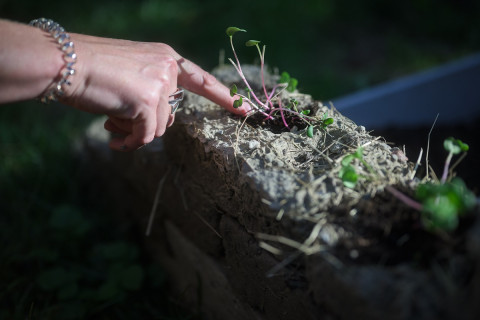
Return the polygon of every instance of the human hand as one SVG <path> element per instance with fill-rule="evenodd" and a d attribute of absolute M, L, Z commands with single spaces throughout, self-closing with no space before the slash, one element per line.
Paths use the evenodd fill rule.
<path fill-rule="evenodd" d="M 147 43 L 101 38 L 76 34 L 70 34 L 75 44 L 78 57 L 75 76 L 62 101 L 84 111 L 105 114 L 109 117 L 104 126 L 109 131 L 119 134 L 112 138 L 110 145 L 112 149 L 124 151 L 134 150 L 150 142 L 156 137 L 163 135 L 167 127 L 171 126 L 174 120 L 174 114 L 171 114 L 171 107 L 168 103 L 169 97 L 179 86 L 205 97 L 234 113 L 244 115 L 249 109 L 244 106 L 234 110 L 233 105 L 234 98 L 230 97 L 229 90 L 211 75 L 190 61 L 182 57 L 166 44 L 158 43 Z"/>

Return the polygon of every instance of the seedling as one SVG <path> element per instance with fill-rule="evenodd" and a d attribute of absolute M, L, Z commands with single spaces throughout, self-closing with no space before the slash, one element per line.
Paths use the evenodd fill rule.
<path fill-rule="evenodd" d="M 365 178 L 365 176 L 359 175 L 356 170 L 352 163 L 356 159 L 362 163 L 373 175 L 377 175 L 376 174 L 369 164 L 364 160 L 363 155 L 363 148 L 359 147 L 355 153 L 347 155 L 342 159 L 341 163 L 342 167 L 339 173 L 339 177 L 341 178 L 343 183 L 345 187 L 353 188 L 357 185 L 358 179 L 362 177 Z"/>
<path fill-rule="evenodd" d="M 462 179 L 457 177 L 447 182 L 450 163 L 453 156 L 469 150 L 468 145 L 457 139 L 449 138 L 444 141 L 444 148 L 449 152 L 445 162 L 444 170 L 440 182 L 428 182 L 420 184 L 416 190 L 416 197 L 417 201 L 413 200 L 389 185 L 386 189 L 399 199 L 414 209 L 421 211 L 423 224 L 427 230 L 434 231 L 442 230 L 445 231 L 453 231 L 458 225 L 459 221 L 459 217 L 474 207 L 476 202 L 475 196 L 466 186 Z"/>
<path fill-rule="evenodd" d="M 230 27 L 226 29 L 226 33 L 230 40 L 230 43 L 235 60 L 228 58 L 246 86 L 246 95 L 240 93 L 234 84 L 230 90 L 230 95 L 237 98 L 232 107 L 237 108 L 246 103 L 250 105 L 252 112 L 262 114 L 267 122 L 269 120 L 276 120 L 279 116 L 285 128 L 290 129 L 288 119 L 293 120 L 289 123 L 301 121 L 307 127 L 306 131 L 307 137 L 313 137 L 314 133 L 314 126 L 324 130 L 333 122 L 333 118 L 327 118 L 325 114 L 323 118 L 310 115 L 310 110 L 299 108 L 297 101 L 293 100 L 287 105 L 283 105 L 280 94 L 285 90 L 291 92 L 295 91 L 298 83 L 297 79 L 291 77 L 287 72 L 283 72 L 280 78 L 280 82 L 268 91 L 265 82 L 265 76 L 264 72 L 265 62 L 265 52 L 266 46 L 264 45 L 260 49 L 260 41 L 256 40 L 249 40 L 244 44 L 248 47 L 256 47 L 260 58 L 260 71 L 262 87 L 264 99 L 260 99 L 259 94 L 254 91 L 246 78 L 244 74 L 233 43 L 233 36 L 238 32 L 246 32 L 246 30 L 235 27 Z"/>
<path fill-rule="evenodd" d="M 458 139 L 454 139 L 452 136 L 444 141 L 444 148 L 449 152 L 445 162 L 444 169 L 442 176 L 441 181 L 443 184 L 447 180 L 449 168 L 450 163 L 453 156 L 469 150 L 469 146 Z"/>
<path fill-rule="evenodd" d="M 289 73 L 287 72 L 282 72 L 281 77 L 280 75 L 279 83 L 286 83 L 287 85 L 286 90 L 290 92 L 294 92 L 295 91 L 298 84 L 298 80 L 295 78 L 290 77 Z"/>
<path fill-rule="evenodd" d="M 475 203 L 475 197 L 473 193 L 468 190 L 464 182 L 459 178 L 453 178 L 450 182 L 438 184 L 439 183 L 430 183 L 420 184 L 416 191 L 416 197 L 422 205 L 422 220 L 425 227 L 429 230 L 439 230 L 452 231 L 458 226 L 459 218 L 463 214 L 474 207 Z"/>

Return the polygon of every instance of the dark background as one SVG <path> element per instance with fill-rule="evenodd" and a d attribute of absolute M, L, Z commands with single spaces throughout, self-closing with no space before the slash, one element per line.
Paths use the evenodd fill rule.
<path fill-rule="evenodd" d="M 57 1 L 3 1 L 0 5 L 0 12 L 2 17 L 26 22 L 41 15 L 57 21 L 70 31 L 112 37 L 126 38 L 134 40 L 166 42 L 174 47 L 178 52 L 207 69 L 213 68 L 218 62 L 219 50 L 225 49 L 227 57 L 231 56 L 224 30 L 230 25 L 247 29 L 248 33 L 240 38 L 261 40 L 267 47 L 266 59 L 270 66 L 286 70 L 299 79 L 302 91 L 310 93 L 317 99 L 326 100 L 400 76 L 431 67 L 476 51 L 480 46 L 480 4 L 473 0 L 446 0 L 392 1 L 372 0 L 350 1 L 345 0 L 269 1 L 247 0 L 243 1 L 203 0 L 125 1 L 85 0 L 75 4 Z M 241 48 L 241 41 L 238 46 L 242 61 L 252 62 L 256 54 L 254 49 Z"/>
<path fill-rule="evenodd" d="M 255 63 L 256 51 L 242 46 L 243 40 L 256 39 L 267 45 L 266 60 L 269 66 L 285 70 L 298 79 L 300 91 L 324 101 L 402 76 L 430 68 L 480 50 L 480 2 L 472 0 L 433 0 L 399 1 L 367 0 L 266 1 L 250 0 L 234 2 L 222 0 L 108 1 L 103 0 L 63 1 L 0 1 L 0 17 L 27 23 L 34 18 L 45 17 L 59 22 L 67 31 L 142 41 L 155 41 L 168 43 L 184 56 L 208 70 L 218 65 L 219 51 L 225 50 L 225 57 L 232 57 L 224 30 L 230 25 L 247 29 L 249 33 L 238 36 L 237 49 L 243 63 Z M 161 270 L 142 253 L 137 234 L 127 225 L 120 225 L 112 217 L 108 204 L 99 193 L 92 201 L 81 186 L 82 168 L 74 149 L 85 128 L 94 117 L 60 105 L 43 106 L 33 101 L 0 106 L 0 252 L 0 319 L 148 319 L 159 318 L 182 319 L 202 316 L 184 311 L 182 301 L 168 296 L 168 284 Z M 387 131 L 393 141 L 409 143 L 400 132 Z M 119 274 L 131 280 L 128 285 L 117 282 Z M 104 252 L 117 252 L 113 257 Z"/>

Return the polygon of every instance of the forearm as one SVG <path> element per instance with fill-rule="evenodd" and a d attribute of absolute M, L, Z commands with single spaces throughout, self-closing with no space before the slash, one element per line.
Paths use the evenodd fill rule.
<path fill-rule="evenodd" d="M 64 65 L 61 51 L 56 43 L 48 33 L 36 28 L 27 25 L 0 19 L 0 103 L 4 103 L 32 99 L 41 95 L 59 74 Z"/>

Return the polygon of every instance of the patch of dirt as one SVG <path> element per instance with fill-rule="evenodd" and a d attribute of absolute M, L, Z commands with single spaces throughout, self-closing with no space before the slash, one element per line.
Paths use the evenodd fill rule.
<path fill-rule="evenodd" d="M 180 284 L 195 287 L 187 278 L 197 279 L 199 292 L 216 292 L 215 277 L 192 262 L 202 258 L 219 268 L 218 273 L 225 276 L 225 289 L 234 291 L 231 309 L 241 305 L 262 319 L 297 319 L 295 311 L 301 301 L 302 319 L 316 319 L 328 314 L 331 318 L 400 319 L 442 319 L 466 309 L 474 315 L 480 313 L 474 302 L 480 298 L 480 243 L 478 215 L 467 215 L 460 223 L 460 227 L 452 234 L 433 234 L 425 231 L 420 222 L 420 214 L 385 191 L 386 186 L 392 186 L 410 196 L 419 181 L 414 178 L 414 165 L 380 136 L 373 135 L 341 114 L 332 106 L 328 107 L 306 95 L 297 92 L 284 99 L 293 98 L 315 108 L 317 114 L 326 114 L 335 120 L 326 130 L 315 130 L 312 138 L 308 137 L 305 129 L 276 133 L 232 115 L 202 97 L 187 92 L 183 106 L 177 114 L 176 123 L 164 136 L 164 151 L 150 150 L 148 146 L 137 153 L 120 172 L 132 187 L 129 193 L 137 195 L 141 200 L 129 214 L 143 226 L 148 218 L 138 213 L 150 211 L 160 177 L 168 175 L 160 197 L 155 238 L 148 239 Z M 342 158 L 357 151 L 359 147 L 363 147 L 363 158 L 368 166 L 355 159 L 351 163 L 360 177 L 355 188 L 346 188 L 339 176 Z M 232 70 L 219 69 L 215 75 L 228 86 L 240 80 Z M 174 250 L 177 237 L 189 245 L 179 246 L 196 252 L 193 259 L 190 252 L 179 252 Z M 247 78 L 257 79 L 258 68 L 244 67 Z M 178 236 L 165 237 L 165 226 L 170 224 Z M 213 308 L 222 308 L 217 301 L 208 301 Z M 159 153 L 165 156 L 165 161 L 157 161 Z M 267 82 L 274 81 L 276 76 L 267 77 Z"/>

